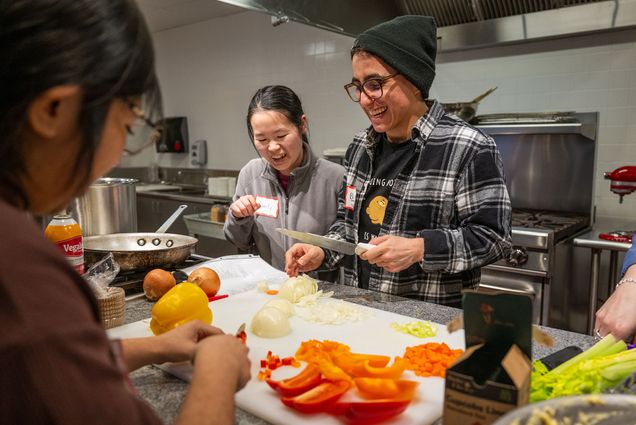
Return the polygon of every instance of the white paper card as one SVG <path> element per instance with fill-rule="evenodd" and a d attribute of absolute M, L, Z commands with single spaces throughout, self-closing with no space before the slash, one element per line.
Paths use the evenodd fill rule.
<path fill-rule="evenodd" d="M 254 213 L 257 215 L 262 215 L 270 217 L 277 218 L 279 210 L 279 202 L 278 198 L 271 198 L 260 196 L 256 196 L 256 203 L 260 204 L 260 208 Z"/>

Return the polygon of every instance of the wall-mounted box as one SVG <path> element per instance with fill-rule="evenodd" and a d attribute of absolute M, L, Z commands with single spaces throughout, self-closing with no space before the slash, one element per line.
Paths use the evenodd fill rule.
<path fill-rule="evenodd" d="M 160 121 L 159 125 L 163 132 L 162 137 L 156 142 L 156 151 L 162 153 L 186 153 L 188 150 L 188 132 L 187 117 L 167 117 Z"/>

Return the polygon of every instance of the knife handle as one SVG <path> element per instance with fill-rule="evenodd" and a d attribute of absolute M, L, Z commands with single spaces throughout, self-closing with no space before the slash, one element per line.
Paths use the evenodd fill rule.
<path fill-rule="evenodd" d="M 355 249 L 355 254 L 359 256 L 376 246 L 371 244 L 365 243 L 358 243 Z"/>

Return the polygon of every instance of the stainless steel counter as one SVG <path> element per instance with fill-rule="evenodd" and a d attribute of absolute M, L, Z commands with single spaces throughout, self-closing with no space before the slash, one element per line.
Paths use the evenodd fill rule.
<path fill-rule="evenodd" d="M 599 238 L 599 234 L 619 230 L 627 230 L 636 229 L 636 221 L 632 220 L 614 219 L 599 219 L 593 226 L 592 230 L 574 239 L 572 244 L 576 247 L 589 248 L 591 252 L 590 289 L 590 298 L 588 316 L 588 333 L 592 336 L 597 306 L 601 255 L 604 250 L 609 251 L 609 257 L 608 297 L 614 291 L 617 280 L 618 271 L 620 267 L 618 263 L 618 253 L 627 251 L 631 246 L 631 244 L 605 240 Z"/>
<path fill-rule="evenodd" d="M 388 311 L 422 320 L 428 320 L 439 323 L 445 323 L 462 312 L 457 309 L 356 288 L 337 284 L 321 283 L 319 289 L 335 292 L 334 297 L 378 309 Z M 150 404 L 165 423 L 172 423 L 176 417 L 183 402 L 188 389 L 188 383 L 182 381 L 153 366 L 147 366 L 133 372 L 130 376 L 140 395 L 144 399 Z M 585 335 L 552 328 L 541 327 L 554 338 L 555 345 L 549 348 L 533 343 L 533 358 L 540 358 L 571 345 L 579 346 L 585 349 L 591 346 L 595 341 L 593 337 Z M 142 320 L 149 317 L 153 303 L 146 301 L 143 296 L 135 300 L 128 301 L 126 305 L 126 323 Z M 262 425 L 267 423 L 261 419 L 237 408 L 235 423 L 245 425 Z"/>
<path fill-rule="evenodd" d="M 213 205 L 214 204 L 223 203 L 230 204 L 233 198 L 225 197 L 215 197 L 206 195 L 204 190 L 194 190 L 190 191 L 186 190 L 184 191 L 137 191 L 137 197 L 141 197 L 159 199 L 172 200 L 184 202 L 189 202 Z"/>

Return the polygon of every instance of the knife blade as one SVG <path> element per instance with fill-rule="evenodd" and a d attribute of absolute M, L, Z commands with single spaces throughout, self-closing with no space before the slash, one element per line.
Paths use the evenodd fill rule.
<path fill-rule="evenodd" d="M 277 228 L 276 230 L 285 235 L 297 240 L 331 250 L 349 255 L 360 255 L 376 246 L 366 243 L 360 243 L 356 244 L 306 232 L 302 232 L 283 228 Z"/>
<path fill-rule="evenodd" d="M 238 339 L 240 339 L 245 345 L 247 335 L 245 331 L 246 325 L 245 323 L 242 323 L 239 327 L 235 335 Z"/>

